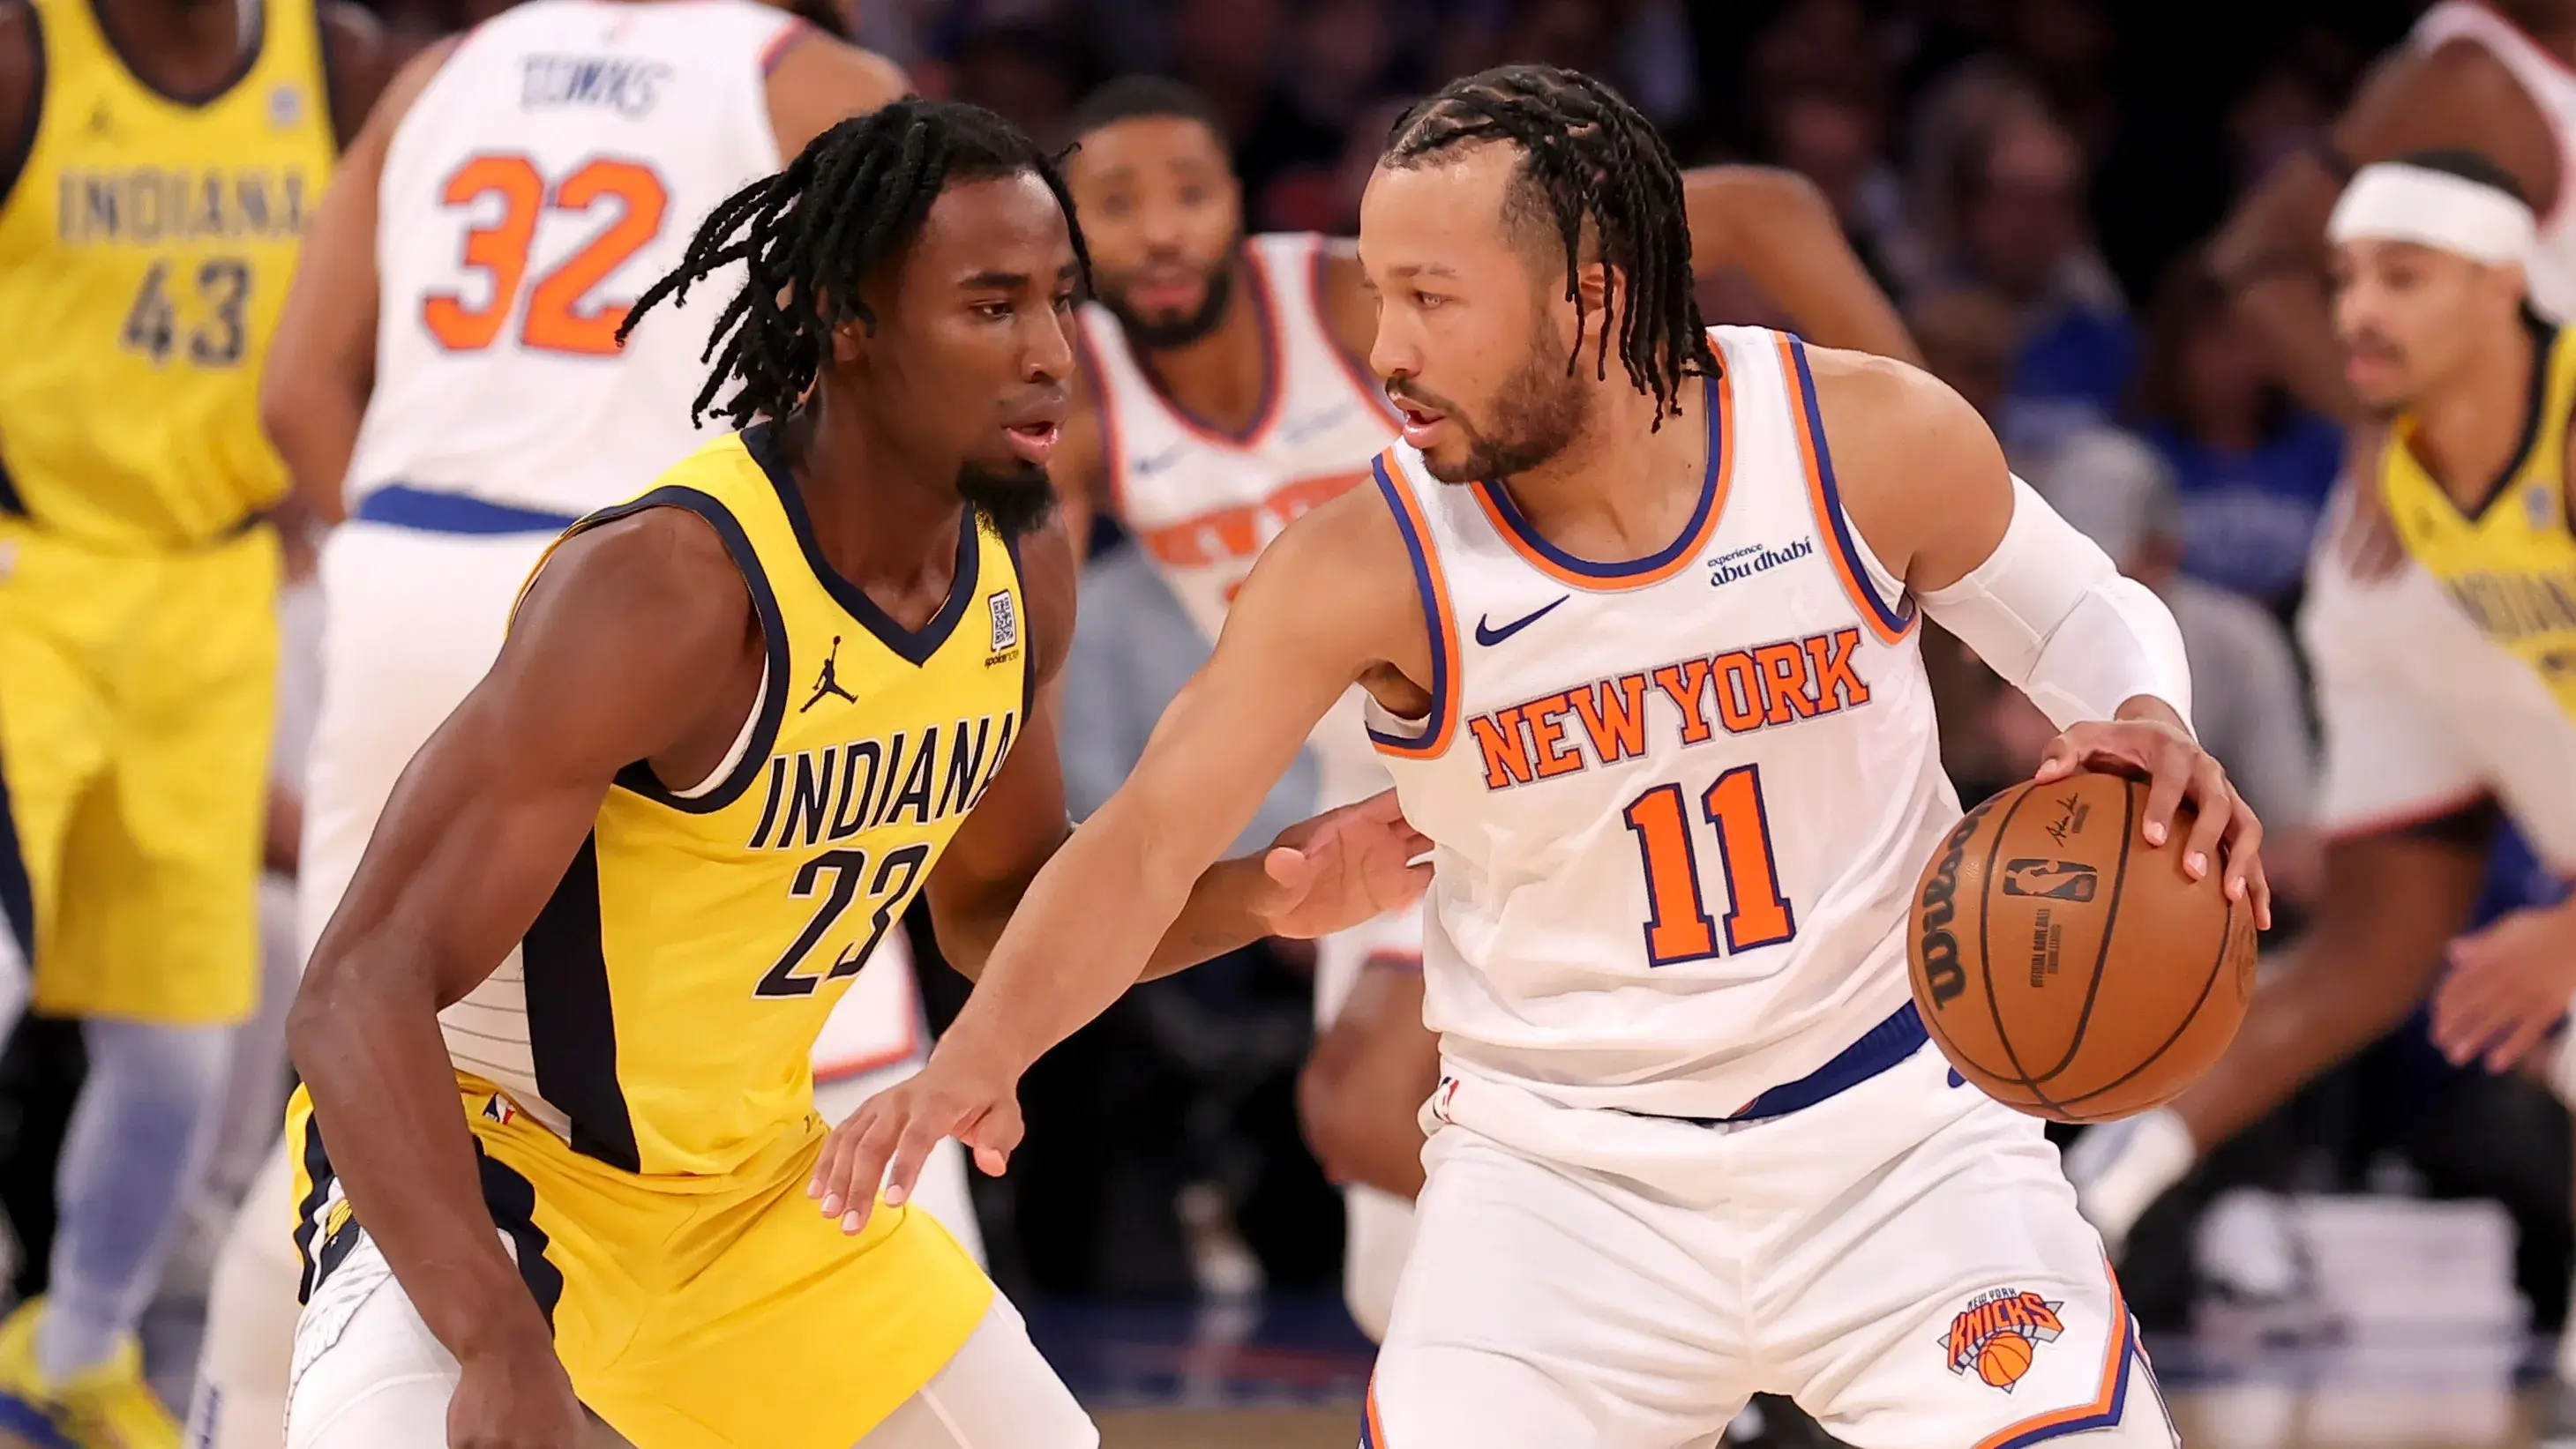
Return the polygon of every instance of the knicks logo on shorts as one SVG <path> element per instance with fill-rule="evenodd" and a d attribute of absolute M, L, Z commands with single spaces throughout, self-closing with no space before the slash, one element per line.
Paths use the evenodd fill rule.
<path fill-rule="evenodd" d="M 2093 901 L 2099 884 L 2096 867 L 2078 862 L 2022 858 L 2007 862 L 2002 888 L 2005 895 L 2083 902 Z"/>
<path fill-rule="evenodd" d="M 1952 1372 L 1964 1375 L 1973 1369 L 1985 1384 L 2010 1393 L 2033 1365 L 2037 1345 L 2058 1340 L 2065 1327 L 2058 1313 L 2063 1301 L 2046 1301 L 2034 1292 L 2005 1288 L 1981 1294 L 1956 1316 L 1941 1340 Z"/>

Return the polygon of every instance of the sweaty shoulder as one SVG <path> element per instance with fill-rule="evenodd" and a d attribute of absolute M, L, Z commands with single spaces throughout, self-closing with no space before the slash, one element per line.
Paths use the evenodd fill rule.
<path fill-rule="evenodd" d="M 1877 560 L 1899 578 L 1918 583 L 1912 566 L 1924 543 L 1959 526 L 1973 526 L 1984 513 L 1995 512 L 1993 533 L 1999 536 L 2012 508 L 2009 476 L 2000 446 L 1984 419 L 1950 387 L 1915 366 L 1865 353 L 1809 347 L 1807 353 L 1833 479 L 1844 510 Z"/>
<path fill-rule="evenodd" d="M 885 57 L 835 38 L 799 21 L 776 56 L 767 80 L 768 107 L 773 132 L 782 156 L 792 157 L 817 135 L 843 119 L 880 108 L 912 89 L 902 69 Z"/>
<path fill-rule="evenodd" d="M 509 651 L 522 674 L 549 681 L 547 688 L 581 696 L 585 712 L 600 718 L 609 756 L 651 759 L 666 778 L 699 779 L 721 759 L 757 692 L 760 631 L 746 583 L 713 526 L 684 508 L 653 507 L 585 529 L 558 543 L 533 577 L 511 623 Z"/>

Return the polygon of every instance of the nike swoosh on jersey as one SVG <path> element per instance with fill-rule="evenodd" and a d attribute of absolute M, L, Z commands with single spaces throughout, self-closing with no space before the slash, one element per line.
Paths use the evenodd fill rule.
<path fill-rule="evenodd" d="M 1561 597 L 1499 628 L 1490 627 L 1485 616 L 1480 615 L 1475 631 L 1476 642 L 1482 647 L 1492 647 L 1502 643 L 1567 601 L 1568 596 Z"/>

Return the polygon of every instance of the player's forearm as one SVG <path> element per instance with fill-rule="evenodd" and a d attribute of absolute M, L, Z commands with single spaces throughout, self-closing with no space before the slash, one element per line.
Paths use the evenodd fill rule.
<path fill-rule="evenodd" d="M 1184 876 L 1180 842 L 1153 839 L 1152 827 L 1121 826 L 1121 816 L 1141 806 L 1115 798 L 1064 845 L 1033 881 L 989 956 L 975 990 L 942 1042 L 942 1049 L 997 1052 L 1019 1070 L 1096 1016 L 1145 976 L 1165 974 L 1248 942 L 1264 934 L 1252 911 L 1258 862 L 1221 861 L 1192 878 Z"/>
<path fill-rule="evenodd" d="M 2255 332 L 2285 386 L 2311 409 L 2347 422 L 2366 421 L 2367 411 L 2344 378 L 2341 351 L 2334 338 L 2323 274 L 2323 238 L 2327 217 L 2341 186 L 2313 156 L 2293 156 L 2276 167 L 2246 199 L 2210 244 L 2210 270 Z"/>
<path fill-rule="evenodd" d="M 2374 420 L 2345 377 L 2342 350 L 2334 338 L 2325 294 L 2318 278 L 2305 272 L 2258 279 L 2236 293 L 2235 308 L 2260 338 L 2283 384 L 2307 407 L 2350 425 Z"/>
<path fill-rule="evenodd" d="M 425 980 L 386 960 L 334 959 L 326 944 L 303 983 L 288 1023 L 288 1045 L 352 1207 L 437 1339 L 460 1361 L 495 1352 L 548 1351 L 551 1336 L 541 1313 L 500 1243 L 481 1193 L 474 1146 L 436 1019 L 436 1001 L 426 989 L 404 990 L 405 980 Z"/>
<path fill-rule="evenodd" d="M 1702 168 L 1684 173 L 1683 185 L 1696 267 L 1734 266 L 1742 270 L 1762 292 L 1791 315 L 1803 335 L 1819 345 L 1865 352 L 1918 364 L 1922 359 L 1893 304 L 1881 291 L 1847 241 L 1829 202 L 1813 184 L 1792 171 L 1733 166 Z"/>

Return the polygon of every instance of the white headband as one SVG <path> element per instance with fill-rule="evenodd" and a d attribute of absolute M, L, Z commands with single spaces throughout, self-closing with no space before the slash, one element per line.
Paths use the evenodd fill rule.
<path fill-rule="evenodd" d="M 2353 177 L 2330 216 L 2327 241 L 2338 245 L 2358 238 L 2418 243 L 2487 264 L 2525 261 L 2534 243 L 2537 225 L 2531 208 L 2500 189 L 2453 174 L 2400 162 L 2382 162 L 2365 166 Z"/>

